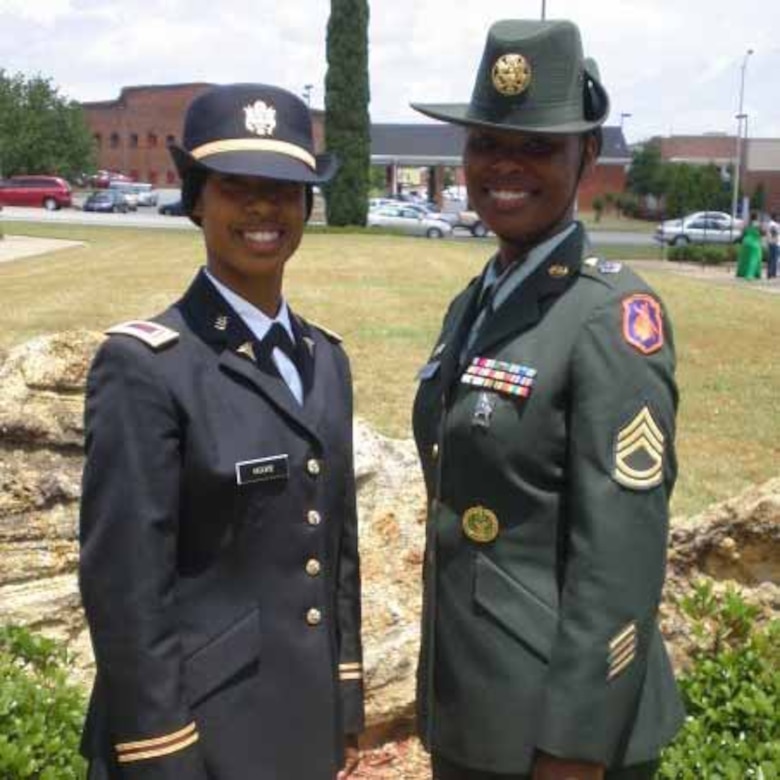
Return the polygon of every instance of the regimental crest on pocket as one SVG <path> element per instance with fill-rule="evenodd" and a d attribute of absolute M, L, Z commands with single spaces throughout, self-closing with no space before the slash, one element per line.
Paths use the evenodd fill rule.
<path fill-rule="evenodd" d="M 615 443 L 615 461 L 613 477 L 619 484 L 633 490 L 648 490 L 660 485 L 663 480 L 663 469 L 665 454 L 665 437 L 646 404 L 631 421 L 617 432 Z"/>

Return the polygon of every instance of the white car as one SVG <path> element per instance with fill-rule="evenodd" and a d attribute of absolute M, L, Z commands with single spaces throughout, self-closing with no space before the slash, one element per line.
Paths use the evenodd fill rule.
<path fill-rule="evenodd" d="M 661 223 L 656 230 L 654 237 L 656 241 L 676 246 L 691 243 L 701 244 L 714 243 L 734 243 L 740 240 L 743 227 L 742 221 L 738 219 L 734 220 L 733 225 L 731 216 L 725 212 L 711 211 L 695 212 L 681 219 L 668 220 Z"/>
<path fill-rule="evenodd" d="M 367 217 L 367 223 L 369 227 L 380 227 L 396 229 L 414 235 L 421 235 L 431 238 L 442 238 L 452 234 L 452 225 L 447 221 L 432 215 L 428 215 L 414 207 L 403 204 L 395 205 L 386 204 L 375 209 L 370 210 Z"/>

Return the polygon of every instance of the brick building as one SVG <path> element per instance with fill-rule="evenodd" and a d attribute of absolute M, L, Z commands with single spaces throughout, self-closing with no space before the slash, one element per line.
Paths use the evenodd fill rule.
<path fill-rule="evenodd" d="M 83 103 L 82 107 L 96 144 L 98 168 L 123 172 L 137 180 L 150 182 L 159 187 L 177 187 L 179 179 L 167 148 L 172 143 L 180 143 L 185 109 L 193 99 L 211 86 L 208 82 L 124 87 L 117 100 Z M 422 184 L 435 199 L 442 189 L 445 169 L 450 167 L 455 184 L 463 184 L 461 161 L 463 131 L 458 127 L 441 123 L 373 124 L 371 130 L 371 151 L 372 165 L 385 165 L 388 191 L 397 191 L 401 169 L 423 168 Z M 623 192 L 627 169 L 631 157 L 620 127 L 604 127 L 604 147 L 594 172 L 584 181 L 580 191 L 579 208 L 590 209 L 595 196 Z M 321 151 L 324 145 L 324 112 L 312 109 L 316 151 Z"/>
<path fill-rule="evenodd" d="M 184 117 L 187 107 L 192 100 L 213 85 L 206 83 L 187 83 L 185 84 L 134 86 L 123 88 L 117 100 L 81 103 L 96 146 L 98 168 L 125 173 L 136 180 L 149 182 L 159 187 L 179 187 L 179 178 L 167 148 L 172 143 L 180 143 Z M 319 150 L 323 142 L 323 112 L 312 111 L 314 127 L 315 143 Z"/>

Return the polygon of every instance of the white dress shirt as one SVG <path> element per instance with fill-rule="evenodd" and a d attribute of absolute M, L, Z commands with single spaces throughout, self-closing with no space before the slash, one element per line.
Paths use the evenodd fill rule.
<path fill-rule="evenodd" d="M 270 318 L 258 308 L 227 287 L 213 276 L 208 269 L 204 269 L 207 277 L 226 301 L 240 317 L 258 341 L 262 341 L 268 331 L 275 322 L 280 323 L 290 337 L 292 344 L 296 343 L 290 320 L 289 310 L 286 301 L 282 299 L 276 318 Z M 281 376 L 300 405 L 303 403 L 303 391 L 302 380 L 294 362 L 278 347 L 272 351 L 272 358 Z"/>

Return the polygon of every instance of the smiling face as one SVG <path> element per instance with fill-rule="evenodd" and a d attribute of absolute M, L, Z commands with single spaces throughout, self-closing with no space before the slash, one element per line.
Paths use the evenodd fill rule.
<path fill-rule="evenodd" d="M 301 240 L 305 223 L 305 188 L 303 184 L 248 176 L 214 173 L 209 173 L 193 212 L 194 216 L 200 219 L 207 253 L 209 271 L 222 283 L 272 316 L 276 314 L 280 300 L 284 265 L 296 250 Z"/>
<path fill-rule="evenodd" d="M 530 248 L 556 233 L 572 219 L 576 190 L 580 179 L 592 166 L 597 155 L 597 142 L 594 136 L 539 134 L 481 129 L 472 129 L 469 133 L 464 152 L 465 177 L 471 203 L 482 219 L 499 236 L 502 256 L 506 263 L 525 254 Z"/>

